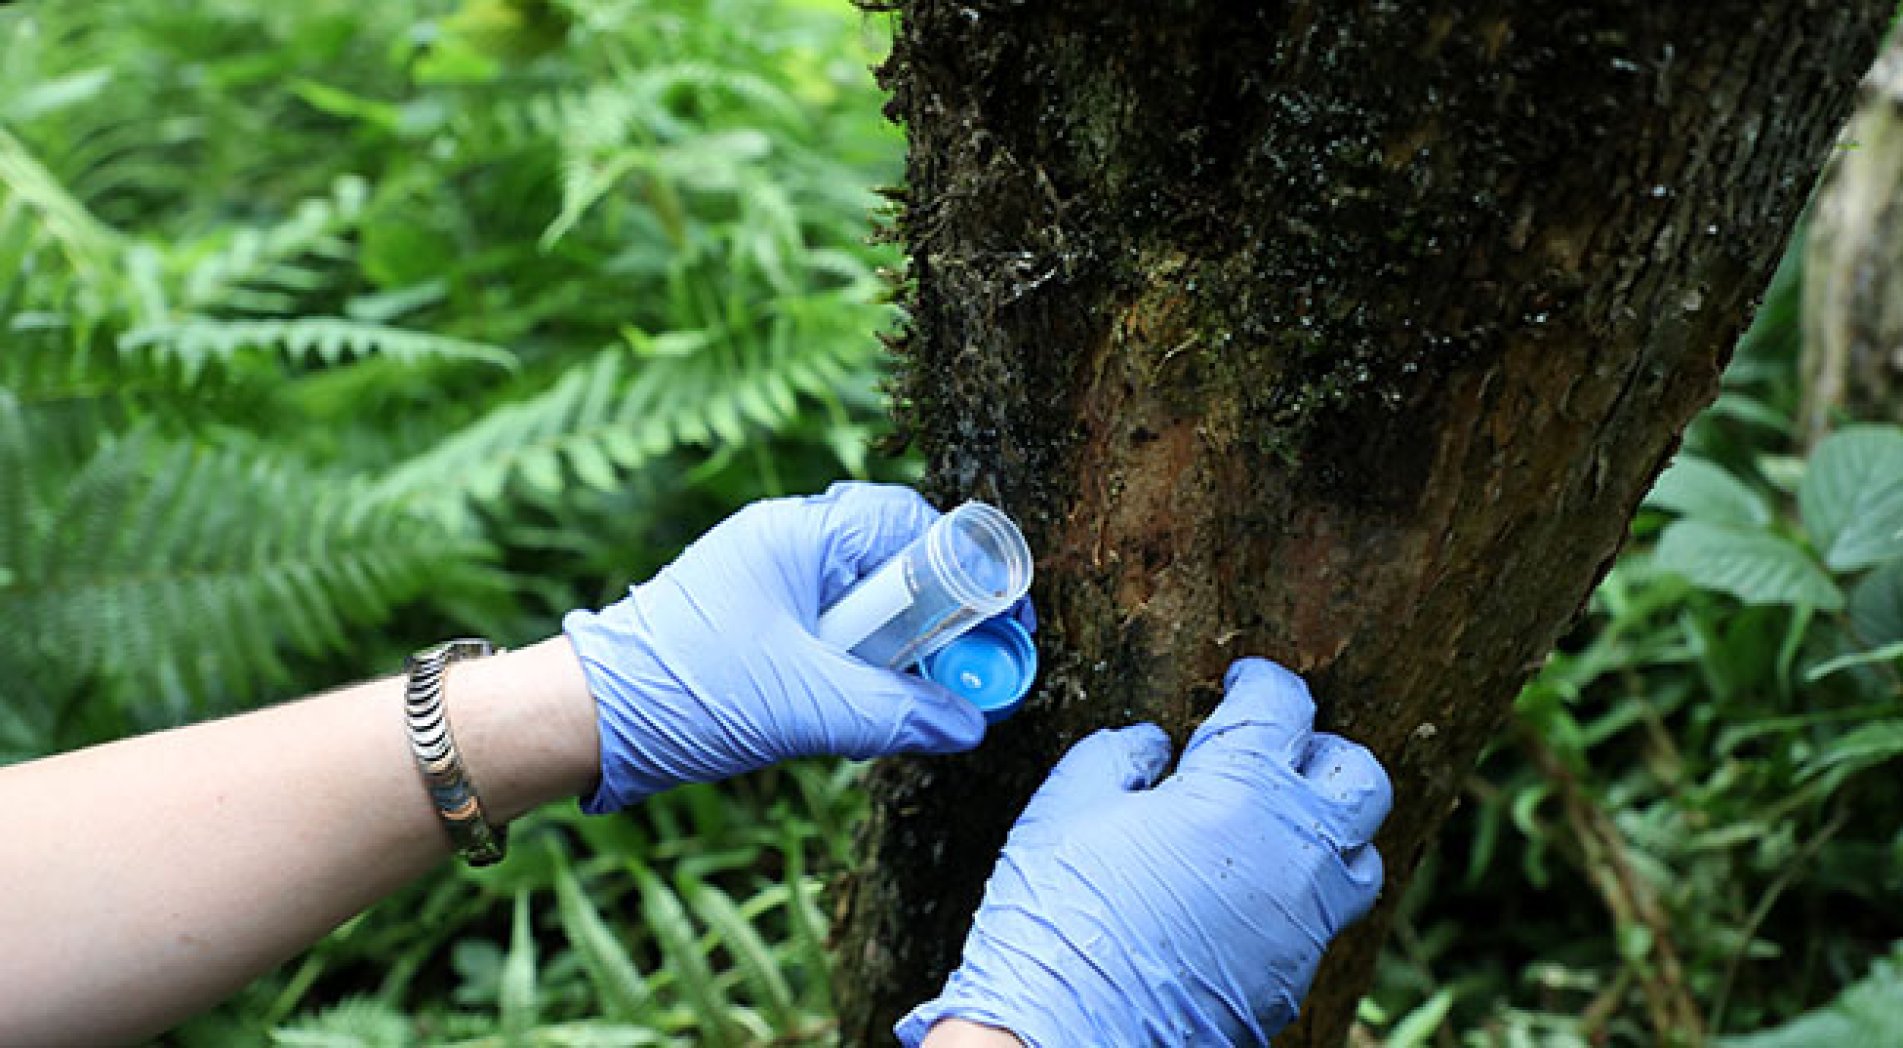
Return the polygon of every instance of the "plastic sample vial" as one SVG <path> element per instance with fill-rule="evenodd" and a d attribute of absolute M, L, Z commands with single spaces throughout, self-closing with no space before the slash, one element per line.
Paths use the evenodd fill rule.
<path fill-rule="evenodd" d="M 859 583 L 818 618 L 818 637 L 877 665 L 904 670 L 924 660 L 986 620 L 1007 610 L 1028 592 L 1032 577 L 1032 557 L 1023 536 L 1007 515 L 986 503 L 970 501 L 941 516 L 926 532 Z"/>
<path fill-rule="evenodd" d="M 1036 676 L 1037 654 L 1029 630 L 1009 613 L 985 620 L 923 660 L 919 670 L 927 678 L 941 684 L 981 710 L 988 723 L 996 724 L 1017 711 Z"/>

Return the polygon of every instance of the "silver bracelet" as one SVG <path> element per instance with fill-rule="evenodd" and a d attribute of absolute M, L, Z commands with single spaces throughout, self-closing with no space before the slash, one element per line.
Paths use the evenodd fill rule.
<path fill-rule="evenodd" d="M 406 659 L 405 715 L 410 746 L 438 815 L 460 857 L 471 866 L 480 867 L 498 862 L 506 853 L 507 827 L 493 827 L 485 817 L 479 797 L 460 758 L 443 706 L 444 682 L 449 666 L 454 662 L 496 654 L 502 650 L 483 638 L 456 639 L 418 651 Z"/>

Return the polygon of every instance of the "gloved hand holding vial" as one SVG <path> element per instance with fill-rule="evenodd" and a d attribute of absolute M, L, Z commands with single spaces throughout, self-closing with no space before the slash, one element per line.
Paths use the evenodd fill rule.
<path fill-rule="evenodd" d="M 918 665 L 923 675 L 974 702 L 993 723 L 1014 711 L 1035 674 L 1035 650 L 1023 625 L 1005 614 L 1028 593 L 1033 573 L 1031 553 L 1021 533 L 1007 515 L 986 503 L 970 500 L 937 519 L 931 527 L 825 611 L 818 621 L 818 637 L 878 666 L 903 670 Z"/>

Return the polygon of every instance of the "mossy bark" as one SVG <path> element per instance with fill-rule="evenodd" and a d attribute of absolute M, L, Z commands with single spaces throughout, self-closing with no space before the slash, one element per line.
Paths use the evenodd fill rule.
<path fill-rule="evenodd" d="M 1516 692 L 1613 559 L 1632 511 L 1693 413 L 1714 395 L 1721 365 L 1766 281 L 1893 5 L 1888 0 L 1655 2 L 1232 3 L 1226 0 L 902 0 L 895 54 L 882 74 L 912 142 L 900 232 L 910 249 L 911 317 L 896 389 L 904 421 L 928 453 L 934 495 L 991 499 L 1018 517 L 1038 554 L 1043 676 L 1033 702 L 972 756 L 882 763 L 857 871 L 841 896 L 842 1026 L 847 1043 L 880 1043 L 901 1010 L 934 993 L 952 965 L 1007 825 L 1061 750 L 1094 728 L 1151 718 L 1182 738 L 1218 699 L 1221 670 L 1236 655 L 1266 654 L 1306 673 L 1321 703 L 1321 726 L 1368 743 L 1392 771 L 1398 803 L 1378 842 L 1390 874 L 1382 907 L 1336 944 L 1286 1045 L 1340 1043 L 1370 975 L 1391 907 Z"/>

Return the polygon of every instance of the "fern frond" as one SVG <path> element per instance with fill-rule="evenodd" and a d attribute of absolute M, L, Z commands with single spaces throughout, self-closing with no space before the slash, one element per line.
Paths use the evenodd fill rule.
<path fill-rule="evenodd" d="M 329 196 L 302 200 L 287 219 L 262 228 L 243 227 L 218 233 L 206 240 L 170 249 L 173 265 L 183 273 L 178 294 L 178 308 L 190 312 L 218 307 L 243 308 L 247 304 L 241 292 L 251 284 L 297 284 L 291 263 L 301 256 L 314 253 L 336 258 L 351 258 L 352 250 L 339 239 L 365 216 L 370 194 L 368 184 L 361 178 L 347 175 L 336 179 Z M 268 311 L 283 304 L 268 300 L 262 304 Z M 307 284 L 295 290 L 310 290 Z"/>
<path fill-rule="evenodd" d="M 416 1043 L 416 1032 L 407 1016 L 390 1005 L 371 997 L 352 997 L 344 1000 L 313 1017 L 292 1023 L 271 1031 L 272 1043 L 283 1048 L 405 1048 Z"/>
<path fill-rule="evenodd" d="M 771 115 L 789 129 L 802 129 L 810 126 L 809 111 L 784 89 L 762 76 L 737 67 L 700 61 L 682 61 L 655 65 L 643 70 L 637 78 L 644 91 L 664 101 L 670 92 L 686 88 L 708 95 L 726 95 L 751 105 L 745 107 L 750 114 L 766 113 Z"/>
<path fill-rule="evenodd" d="M 583 155 L 566 155 L 562 161 L 562 205 L 560 211 L 541 236 L 539 243 L 544 251 L 549 250 L 573 229 L 583 216 L 605 197 L 628 175 L 652 164 L 650 151 L 643 149 L 626 149 L 613 152 L 605 158 Z"/>
<path fill-rule="evenodd" d="M 141 328 L 125 333 L 118 342 L 122 352 L 150 350 L 181 363 L 188 378 L 196 375 L 207 363 L 228 361 L 242 352 L 261 347 L 277 347 L 299 360 L 338 364 L 349 358 L 377 355 L 411 363 L 429 360 L 452 360 L 480 362 L 511 369 L 516 365 L 515 355 L 502 347 L 436 334 L 336 317 L 233 321 L 196 317 L 181 322 Z"/>
<path fill-rule="evenodd" d="M 536 945 L 530 917 L 530 893 L 525 887 L 516 894 L 514 902 L 511 941 L 502 969 L 498 989 L 498 1023 L 504 1044 L 527 1045 L 529 1036 L 536 1024 L 540 1009 L 536 961 Z"/>
<path fill-rule="evenodd" d="M 704 132 L 674 111 L 718 109 L 722 95 L 740 103 L 750 126 L 766 124 L 797 131 L 809 128 L 810 120 L 804 108 L 786 91 L 762 76 L 741 69 L 702 62 L 657 63 L 580 89 L 571 88 L 497 100 L 496 104 L 459 116 L 455 126 L 460 137 L 487 147 L 560 141 L 581 148 L 615 147 L 638 141 L 670 141 Z M 679 95 L 692 93 L 696 105 L 681 104 Z"/>
<path fill-rule="evenodd" d="M 706 347 L 677 355 L 655 356 L 630 369 L 634 355 L 626 346 L 604 350 L 587 366 L 569 371 L 541 394 L 505 404 L 391 472 L 377 489 L 381 500 L 410 499 L 447 519 L 458 519 L 470 506 L 500 500 L 511 481 L 520 480 L 539 493 L 555 494 L 565 486 L 567 471 L 588 487 L 606 491 L 618 486 L 621 472 L 637 470 L 674 451 L 691 447 L 733 450 L 786 428 L 799 414 L 801 397 L 835 405 L 840 391 L 868 379 L 872 352 L 855 339 L 793 338 L 795 324 L 775 322 L 769 348 L 737 361 L 714 337 L 674 340 L 673 346 Z"/>
<path fill-rule="evenodd" d="M 101 691 L 139 693 L 164 700 L 152 722 L 176 721 L 218 698 L 242 697 L 261 682 L 283 679 L 285 650 L 316 654 L 341 649 L 347 626 L 381 621 L 400 603 L 419 597 L 428 583 L 469 560 L 473 549 L 400 508 L 366 498 L 361 485 L 233 450 L 218 451 L 138 436 L 106 441 L 62 484 L 22 484 L 20 506 L 9 497 L 4 569 L 13 580 L 0 590 L 0 663 L 23 667 L 60 662 L 101 682 Z M 10 471 L 20 471 L 24 452 L 16 445 L 0 456 Z M 0 434 L 7 445 L 29 434 L 16 424 Z"/>
<path fill-rule="evenodd" d="M 0 187 L 8 195 L 17 198 L 37 214 L 46 233 L 59 245 L 72 268 L 94 279 L 102 279 L 108 271 L 109 262 L 123 243 L 122 235 L 96 218 L 40 161 L 17 137 L 0 126 Z"/>

